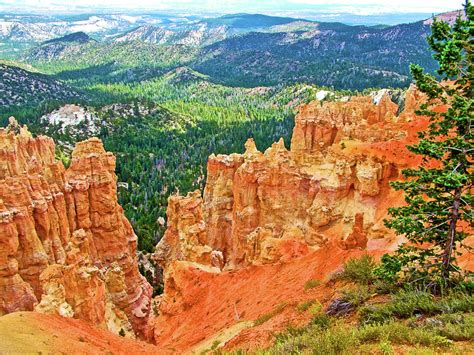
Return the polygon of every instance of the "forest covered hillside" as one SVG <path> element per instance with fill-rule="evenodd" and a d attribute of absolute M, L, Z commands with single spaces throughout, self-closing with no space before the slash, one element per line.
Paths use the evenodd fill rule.
<path fill-rule="evenodd" d="M 7 62 L 2 63 L 0 60 L 0 102 L 1 110 L 9 110 L 23 106 L 28 106 L 39 105 L 46 102 L 64 102 L 78 100 L 81 96 L 78 91 L 63 83 L 49 76 L 35 72 L 31 72 Z"/>
<path fill-rule="evenodd" d="M 159 70 L 169 70 L 184 65 L 209 76 L 212 81 L 226 85 L 247 87 L 270 86 L 282 83 L 308 83 L 333 87 L 339 89 L 361 90 L 370 87 L 406 87 L 411 79 L 407 68 L 410 63 L 417 63 L 433 71 L 435 66 L 426 42 L 426 37 L 429 33 L 429 26 L 422 21 L 414 23 L 392 26 L 350 26 L 339 23 L 313 22 L 287 18 L 259 17 L 255 14 L 211 19 L 182 27 L 148 26 L 139 27 L 113 39 L 96 42 L 72 43 L 68 46 L 64 45 L 58 50 L 58 44 L 45 44 L 30 50 L 24 60 L 45 68 L 51 73 L 72 72 L 76 69 L 101 68 L 104 73 L 104 80 L 128 81 L 149 79 L 160 75 Z M 129 76 L 122 75 L 117 76 L 112 73 L 122 72 L 126 68 Z"/>

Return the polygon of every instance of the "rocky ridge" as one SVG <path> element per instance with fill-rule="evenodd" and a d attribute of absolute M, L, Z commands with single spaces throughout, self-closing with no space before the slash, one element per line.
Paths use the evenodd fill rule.
<path fill-rule="evenodd" d="M 91 139 L 77 144 L 73 152 L 70 167 L 66 169 L 63 164 L 55 159 L 55 145 L 51 139 L 43 136 L 34 139 L 25 127 L 20 128 L 13 120 L 7 129 L 0 129 L 0 236 L 0 315 L 23 310 L 54 314 L 81 319 L 110 330 L 115 333 L 124 332 L 131 337 L 137 336 L 146 339 L 150 312 L 152 288 L 138 272 L 136 252 L 136 236 L 117 201 L 115 167 L 115 156 L 105 151 L 99 139 Z"/>
<path fill-rule="evenodd" d="M 73 89 L 61 82 L 42 74 L 29 71 L 13 65 L 8 65 L 0 62 L 0 107 L 17 106 L 34 104 L 39 104 L 48 100 L 54 100 L 63 101 L 61 100 L 75 101 L 80 99 L 82 95 Z"/>
<path fill-rule="evenodd" d="M 414 116 L 417 93 L 412 87 L 406 94 L 404 111 L 398 116 L 398 107 L 385 92 L 376 104 L 370 97 L 353 97 L 347 102 L 314 102 L 302 106 L 296 118 L 290 150 L 286 149 L 282 139 L 264 152 L 258 151 L 253 140 L 247 140 L 245 154 L 213 155 L 209 158 L 207 182 L 203 197 L 198 190 L 185 196 L 173 196 L 169 199 L 168 214 L 168 228 L 164 237 L 158 245 L 155 258 L 166 269 L 175 260 L 186 260 L 221 269 L 235 269 L 254 264 L 271 264 L 306 254 L 309 250 L 322 247 L 329 241 L 338 241 L 343 245 L 348 240 L 364 248 L 366 244 L 354 239 L 356 235 L 371 240 L 393 235 L 383 226 L 382 219 L 387 216 L 384 201 L 401 197 L 388 188 L 388 181 L 399 176 L 400 169 L 417 162 L 417 158 L 403 148 L 406 142 L 417 138 L 412 126 L 420 123 L 409 123 Z M 403 150 L 392 156 L 392 148 Z M 402 151 L 404 159 L 397 158 Z"/>

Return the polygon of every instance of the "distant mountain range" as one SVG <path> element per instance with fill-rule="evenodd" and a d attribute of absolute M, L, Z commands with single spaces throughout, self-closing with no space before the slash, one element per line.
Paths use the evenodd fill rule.
<path fill-rule="evenodd" d="M 171 28 L 166 26 L 154 25 L 146 25 L 135 28 L 125 33 L 115 36 L 113 40 L 116 42 L 139 41 L 157 44 L 175 44 L 195 46 L 206 46 L 225 39 L 254 32 L 273 33 L 306 32 L 314 30 L 318 27 L 319 23 L 314 21 L 285 17 L 277 17 L 258 14 L 234 14 L 210 19 L 206 19 L 189 24 L 181 25 L 176 25 Z M 371 28 L 385 28 L 390 26 L 379 25 Z"/>
<path fill-rule="evenodd" d="M 7 57 L 13 58 L 26 48 L 30 48 L 35 45 L 45 41 L 77 32 L 83 32 L 102 40 L 114 35 L 126 32 L 143 25 L 156 25 L 160 24 L 164 25 L 171 26 L 175 23 L 184 24 L 197 20 L 192 16 L 187 17 L 172 15 L 149 14 L 141 15 L 110 14 L 89 14 L 56 16 L 40 15 L 0 14 L 0 57 L 6 58 Z"/>
<path fill-rule="evenodd" d="M 116 36 L 114 41 L 119 42 L 134 41 L 138 40 L 144 42 L 158 44 L 176 44 L 194 46 L 205 46 L 238 35 L 245 34 L 251 32 L 285 32 L 302 30 L 311 28 L 316 26 L 315 22 L 285 17 L 276 17 L 257 14 L 234 14 L 210 19 L 206 19 L 193 23 L 180 26 L 175 26 L 171 29 L 167 27 L 146 25 L 134 29 L 124 34 Z"/>
<path fill-rule="evenodd" d="M 84 33 L 77 33 L 45 42 L 29 51 L 24 58 L 27 63 L 81 67 L 87 66 L 101 68 L 102 79 L 108 82 L 147 80 L 183 66 L 207 76 L 211 81 L 232 86 L 255 87 L 299 82 L 310 83 L 344 89 L 363 89 L 369 87 L 404 87 L 410 83 L 409 63 L 418 63 L 433 72 L 436 68 L 425 39 L 431 30 L 427 21 L 391 26 L 351 26 L 340 23 L 326 23 L 283 17 L 276 17 L 261 15 L 237 14 L 210 19 L 164 25 L 145 25 L 96 41 Z M 67 77 L 59 76 L 64 79 L 71 78 L 75 71 L 70 71 Z"/>
<path fill-rule="evenodd" d="M 436 67 L 426 43 L 426 37 L 431 29 L 421 21 L 417 23 L 387 27 L 348 26 L 338 23 L 318 23 L 314 29 L 303 31 L 268 33 L 253 32 L 227 39 L 203 48 L 198 59 L 192 64 L 193 68 L 224 84 L 244 86 L 271 85 L 284 81 L 295 82 L 310 82 L 340 88 L 361 89 L 368 86 L 405 86 L 410 82 L 409 63 L 419 63 L 432 72 Z"/>
<path fill-rule="evenodd" d="M 426 43 L 426 38 L 430 32 L 430 20 L 392 26 L 351 26 L 336 22 L 332 23 L 317 22 L 286 17 L 276 17 L 257 14 L 237 14 L 207 19 L 182 19 L 149 18 L 149 24 L 136 19 L 134 28 L 115 34 L 109 31 L 107 36 L 94 34 L 95 39 L 83 31 L 71 33 L 44 41 L 27 50 L 22 50 L 23 62 L 50 68 L 61 67 L 72 69 L 58 73 L 57 78 L 67 80 L 85 78 L 86 71 L 93 76 L 86 79 L 101 82 L 133 82 L 153 79 L 181 67 L 186 67 L 216 83 L 232 86 L 252 87 L 301 82 L 343 89 L 354 89 L 361 90 L 368 87 L 406 87 L 411 81 L 409 65 L 416 62 L 431 72 L 435 72 L 436 66 Z M 43 38 L 45 29 L 32 22 L 29 30 L 39 29 L 34 37 L 30 31 L 24 38 Z M 126 21 L 130 24 L 133 20 L 127 17 L 118 19 L 110 17 L 101 21 Z M 459 12 L 438 15 L 446 20 L 454 19 Z M 80 17 L 70 23 L 89 23 Z"/>
<path fill-rule="evenodd" d="M 141 26 L 114 39 L 115 42 L 120 42 L 139 41 L 147 43 L 172 45 L 173 44 L 195 46 L 201 46 L 208 45 L 227 38 L 233 33 L 227 26 L 211 26 L 205 23 L 201 23 L 192 26 L 191 28 L 172 31 L 165 28 L 154 26 Z"/>
<path fill-rule="evenodd" d="M 76 32 L 85 32 L 88 34 L 95 34 L 99 36 L 105 36 L 122 32 L 147 24 L 161 24 L 171 23 L 170 19 L 156 15 L 103 15 L 99 14 L 93 15 L 60 16 L 24 15 L 16 15 L 0 14 L 0 41 L 31 41 L 40 42 L 60 36 Z M 175 21 L 184 23 L 190 21 L 189 19 L 176 17 Z"/>

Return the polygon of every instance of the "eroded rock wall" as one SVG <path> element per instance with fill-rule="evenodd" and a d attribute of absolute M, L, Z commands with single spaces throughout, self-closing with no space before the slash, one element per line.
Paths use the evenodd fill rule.
<path fill-rule="evenodd" d="M 338 242 L 341 248 L 365 248 L 377 239 L 384 238 L 390 242 L 395 236 L 382 225 L 388 204 L 402 203 L 401 195 L 389 188 L 388 182 L 398 177 L 402 168 L 418 163 L 418 158 L 406 150 L 405 145 L 416 140 L 416 132 L 426 125 L 426 118 L 415 119 L 414 112 L 421 98 L 414 88 L 409 88 L 401 115 L 398 105 L 392 102 L 386 90 L 376 97 L 355 96 L 344 102 L 314 102 L 302 106 L 296 117 L 290 151 L 281 140 L 263 152 L 258 151 L 253 140 L 247 141 L 244 154 L 221 155 L 209 157 L 207 180 L 203 198 L 198 191 L 184 197 L 174 196 L 170 198 L 168 210 L 168 231 L 158 246 L 157 260 L 166 270 L 174 260 L 197 262 L 209 266 L 216 266 L 216 259 L 223 263 L 220 268 L 233 269 L 246 266 L 281 262 L 305 254 L 330 242 Z"/>
<path fill-rule="evenodd" d="M 55 145 L 51 139 L 44 137 L 33 138 L 26 128 L 12 129 L 17 126 L 13 122 L 9 129 L 0 129 L 0 314 L 23 310 L 34 310 L 78 318 L 106 327 L 116 332 L 123 328 L 131 336 L 136 335 L 145 339 L 148 335 L 152 288 L 138 272 L 136 252 L 136 237 L 117 200 L 115 165 L 115 156 L 105 151 L 99 139 L 92 139 L 77 144 L 73 152 L 70 167 L 66 170 L 62 163 L 55 159 Z"/>

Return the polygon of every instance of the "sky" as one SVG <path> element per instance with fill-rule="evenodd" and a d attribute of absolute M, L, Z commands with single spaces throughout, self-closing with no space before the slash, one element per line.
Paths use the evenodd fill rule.
<path fill-rule="evenodd" d="M 152 10 L 157 11 L 196 12 L 200 13 L 207 12 L 219 13 L 252 12 L 289 12 L 308 11 L 337 13 L 341 12 L 364 16 L 385 13 L 438 13 L 458 9 L 462 7 L 462 0 L 394 0 L 387 2 L 383 0 L 172 0 L 55 0 L 0 0 L 0 12 L 23 10 L 39 12 L 82 12 L 99 9 L 110 11 L 130 10 L 135 11 Z"/>

